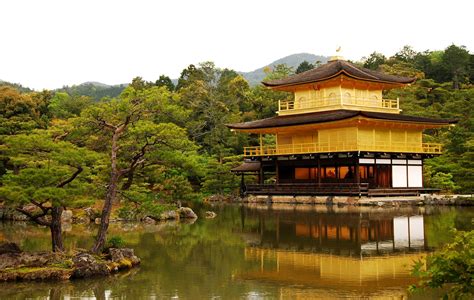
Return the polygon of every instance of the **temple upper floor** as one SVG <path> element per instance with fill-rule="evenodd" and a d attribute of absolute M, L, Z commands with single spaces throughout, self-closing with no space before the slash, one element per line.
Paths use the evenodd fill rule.
<path fill-rule="evenodd" d="M 278 110 L 278 114 L 282 116 L 285 115 L 324 111 L 343 109 L 350 110 L 379 112 L 392 113 L 398 114 L 400 112 L 399 103 L 399 99 L 385 99 L 383 98 L 381 89 L 372 89 L 362 87 L 337 85 L 331 86 L 311 88 L 299 88 L 294 91 L 294 98 L 290 100 L 279 101 Z"/>
<path fill-rule="evenodd" d="M 383 73 L 361 67 L 341 59 L 335 59 L 314 69 L 282 79 L 262 83 L 269 88 L 276 90 L 291 92 L 295 96 L 290 100 L 280 101 L 278 107 L 278 115 L 299 114 L 313 112 L 337 110 L 339 109 L 399 114 L 400 110 L 399 99 L 384 99 L 382 94 L 383 90 L 402 87 L 415 81 L 415 78 L 401 77 Z"/>

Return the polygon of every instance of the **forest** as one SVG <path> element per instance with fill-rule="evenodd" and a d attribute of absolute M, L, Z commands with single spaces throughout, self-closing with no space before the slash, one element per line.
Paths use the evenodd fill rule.
<path fill-rule="evenodd" d="M 217 68 L 212 62 L 204 62 L 197 65 L 190 65 L 182 71 L 176 85 L 164 74 L 154 82 L 135 77 L 118 96 L 105 95 L 99 100 L 71 89 L 35 91 L 5 82 L 0 84 L 0 204 L 13 208 L 41 224 L 54 227 L 54 216 L 61 215 L 63 209 L 86 207 L 104 199 L 106 206 L 120 201 L 119 213 L 129 219 L 139 219 L 145 216 L 159 214 L 167 207 L 184 202 L 201 201 L 211 195 L 238 196 L 239 179 L 229 171 L 241 162 L 243 147 L 257 143 L 256 137 L 232 132 L 224 125 L 275 116 L 278 101 L 292 97 L 291 94 L 269 90 L 261 85 L 252 86 L 234 70 Z M 428 160 L 424 169 L 427 187 L 440 188 L 446 193 L 472 193 L 474 189 L 474 102 L 474 56 L 463 46 L 450 45 L 444 50 L 416 52 L 408 45 L 389 58 L 375 52 L 355 63 L 367 68 L 397 75 L 417 77 L 416 83 L 402 89 L 388 91 L 385 97 L 393 99 L 399 97 L 403 114 L 440 118 L 456 118 L 459 122 L 455 127 L 427 132 L 423 138 L 427 142 L 438 142 L 444 144 L 444 152 L 441 156 Z M 296 70 L 283 64 L 266 69 L 266 80 L 278 79 L 313 68 L 320 63 L 303 61 Z M 53 216 L 47 225 L 44 216 Z M 58 248 L 63 247 L 57 238 Z"/>

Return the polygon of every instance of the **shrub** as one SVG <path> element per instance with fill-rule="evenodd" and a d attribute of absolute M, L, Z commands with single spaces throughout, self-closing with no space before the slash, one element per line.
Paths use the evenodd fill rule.
<path fill-rule="evenodd" d="M 125 243 L 122 237 L 118 236 L 114 236 L 110 237 L 107 243 L 108 247 L 111 248 L 121 248 L 123 247 Z"/>
<path fill-rule="evenodd" d="M 416 262 L 412 270 L 412 274 L 421 279 L 418 283 L 409 287 L 409 292 L 414 292 L 422 290 L 426 288 L 442 288 L 447 290 L 444 298 L 467 299 L 471 299 L 474 294 L 474 230 L 469 231 L 454 231 L 454 241 L 446 245 L 439 250 L 423 259 Z"/>

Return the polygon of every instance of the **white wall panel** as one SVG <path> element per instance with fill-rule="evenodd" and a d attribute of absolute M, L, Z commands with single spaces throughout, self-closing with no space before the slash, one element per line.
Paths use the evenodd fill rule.
<path fill-rule="evenodd" d="M 407 166 L 403 166 L 393 165 L 392 168 L 392 187 L 396 188 L 399 187 L 407 187 Z"/>
<path fill-rule="evenodd" d="M 423 185 L 422 170 L 422 166 L 408 166 L 408 187 L 422 187 Z"/>
<path fill-rule="evenodd" d="M 396 217 L 393 219 L 394 233 L 394 240 L 395 248 L 401 248 L 408 247 L 409 243 L 409 232 L 408 221 L 408 217 Z"/>
<path fill-rule="evenodd" d="M 392 159 L 392 164 L 407 164 L 407 160 L 405 159 Z"/>
<path fill-rule="evenodd" d="M 367 158 L 360 158 L 359 161 L 360 164 L 373 164 L 375 163 L 375 159 L 371 158 L 373 159 Z"/>
<path fill-rule="evenodd" d="M 418 216 L 413 216 L 409 217 L 410 246 L 412 247 L 420 247 L 424 245 L 424 223 L 423 216 L 421 215 L 416 215 Z"/>

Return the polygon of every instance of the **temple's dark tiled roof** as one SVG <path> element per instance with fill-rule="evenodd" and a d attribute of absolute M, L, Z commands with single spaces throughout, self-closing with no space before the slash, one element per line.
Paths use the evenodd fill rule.
<path fill-rule="evenodd" d="M 374 119 L 395 121 L 420 123 L 441 124 L 441 125 L 457 123 L 457 120 L 449 119 L 437 119 L 388 113 L 371 112 L 348 110 L 336 110 L 330 111 L 280 116 L 259 120 L 241 123 L 231 124 L 227 124 L 228 128 L 241 130 L 265 128 L 269 128 L 285 126 L 291 126 L 309 124 L 313 124 L 343 120 L 359 116 Z"/>
<path fill-rule="evenodd" d="M 367 81 L 397 84 L 406 84 L 414 82 L 416 78 L 403 77 L 386 74 L 372 70 L 356 66 L 344 60 L 334 60 L 318 67 L 289 77 L 288 78 L 266 82 L 262 82 L 265 86 L 270 87 L 286 86 L 317 82 L 327 80 L 339 76 L 340 74 L 344 74 L 349 77 Z"/>

